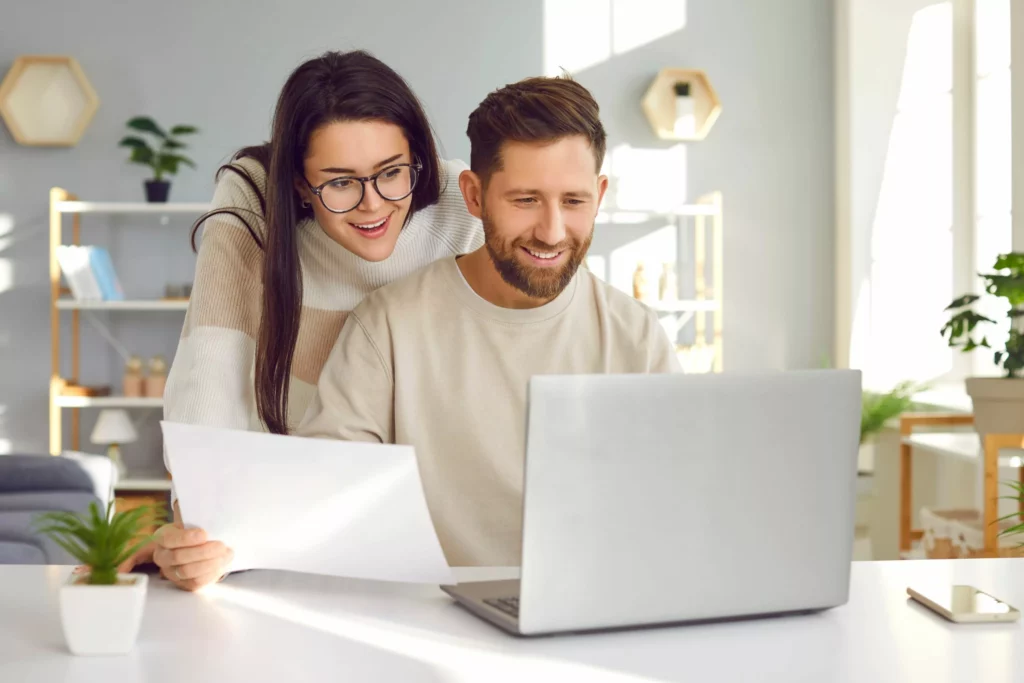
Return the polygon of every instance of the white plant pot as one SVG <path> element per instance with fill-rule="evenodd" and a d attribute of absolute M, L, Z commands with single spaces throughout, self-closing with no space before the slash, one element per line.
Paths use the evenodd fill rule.
<path fill-rule="evenodd" d="M 134 647 L 144 610 L 148 579 L 146 574 L 118 574 L 118 585 L 95 586 L 77 582 L 82 579 L 82 575 L 72 575 L 60 591 L 60 608 L 62 625 L 67 645 L 74 655 L 109 655 L 126 654 Z"/>
<path fill-rule="evenodd" d="M 975 428 L 982 440 L 988 434 L 1024 434 L 1024 378 L 1006 378 L 972 377 L 966 379 L 966 389 L 972 400 Z"/>

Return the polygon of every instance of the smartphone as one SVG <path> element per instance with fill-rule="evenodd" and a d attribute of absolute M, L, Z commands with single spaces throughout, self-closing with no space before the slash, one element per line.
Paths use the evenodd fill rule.
<path fill-rule="evenodd" d="M 1017 609 L 993 596 L 974 587 L 966 585 L 954 585 L 941 592 L 936 591 L 926 595 L 908 587 L 907 592 L 911 598 L 950 621 L 958 623 L 977 623 L 1010 622 L 1019 621 L 1020 613 Z"/>

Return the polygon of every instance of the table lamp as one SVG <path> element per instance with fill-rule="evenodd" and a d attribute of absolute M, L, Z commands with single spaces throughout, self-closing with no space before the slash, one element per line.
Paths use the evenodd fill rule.
<path fill-rule="evenodd" d="M 120 445 L 133 442 L 139 437 L 127 412 L 121 409 L 108 409 L 101 411 L 95 426 L 91 434 L 91 441 L 96 444 L 108 446 L 107 454 L 113 463 L 118 472 L 119 480 L 123 481 L 126 477 L 126 470 L 121 456 Z"/>

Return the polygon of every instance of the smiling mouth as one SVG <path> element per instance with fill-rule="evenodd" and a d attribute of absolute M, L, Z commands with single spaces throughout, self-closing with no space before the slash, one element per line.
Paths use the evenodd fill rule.
<path fill-rule="evenodd" d="M 380 220 L 369 223 L 349 223 L 354 227 L 360 230 L 366 231 L 370 231 L 378 229 L 384 226 L 388 220 L 388 216 L 386 216 Z"/>
<path fill-rule="evenodd" d="M 538 260 L 548 261 L 557 259 L 563 252 L 561 251 L 537 251 L 524 247 L 522 249 Z"/>

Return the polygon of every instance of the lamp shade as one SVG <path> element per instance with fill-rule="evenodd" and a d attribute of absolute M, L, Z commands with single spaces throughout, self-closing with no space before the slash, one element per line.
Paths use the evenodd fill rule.
<path fill-rule="evenodd" d="M 91 434 L 91 442 L 98 444 L 123 444 L 133 442 L 137 439 L 137 433 L 128 414 L 125 410 L 117 409 L 115 410 L 102 410 Z"/>

